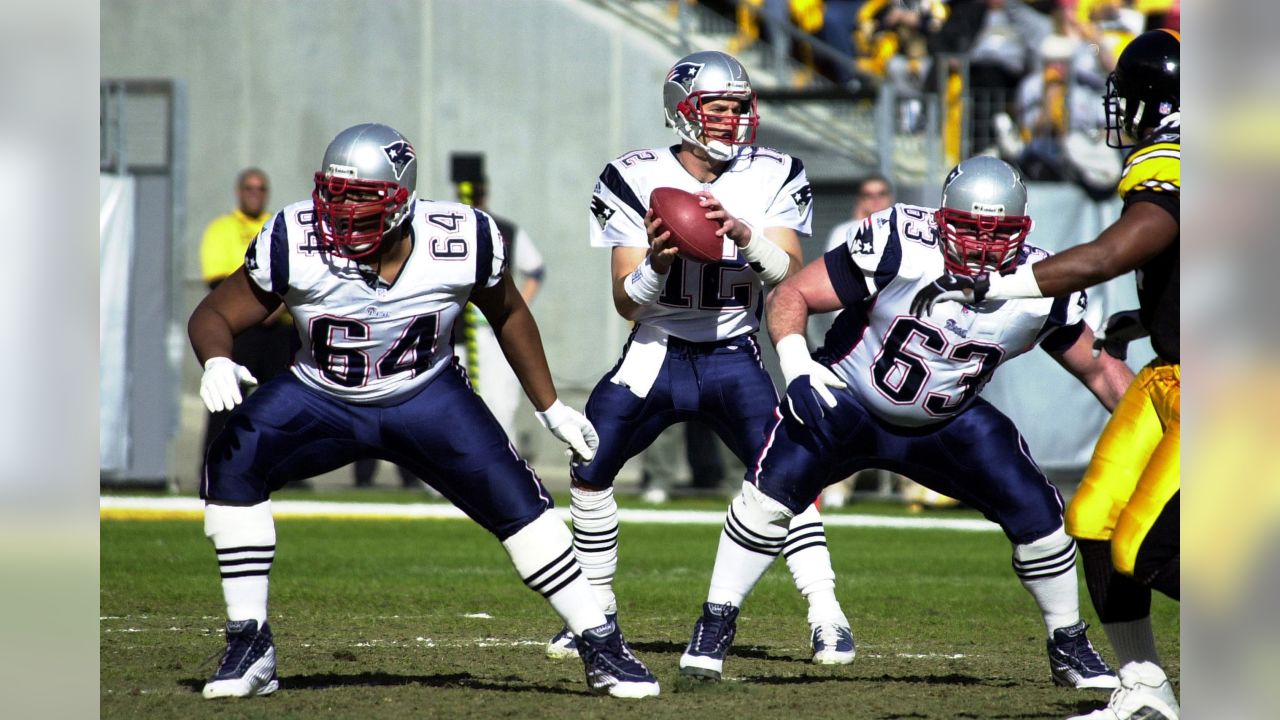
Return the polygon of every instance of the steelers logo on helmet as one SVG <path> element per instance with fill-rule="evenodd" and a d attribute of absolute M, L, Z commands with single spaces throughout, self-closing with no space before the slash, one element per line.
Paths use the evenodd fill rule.
<path fill-rule="evenodd" d="M 399 228 L 410 216 L 416 196 L 416 154 L 411 143 L 392 127 L 375 123 L 367 123 L 348 128 L 337 135 L 325 151 L 320 170 L 315 175 L 312 197 L 315 205 L 315 228 L 322 247 L 337 256 L 352 259 L 365 257 L 377 253 L 388 235 Z"/>
<path fill-rule="evenodd" d="M 745 69 L 733 56 L 717 51 L 704 51 L 691 54 L 677 61 L 668 73 L 663 88 L 664 113 L 667 126 L 672 127 L 681 138 L 702 148 L 714 159 L 723 161 L 734 158 L 739 147 L 754 143 L 758 119 L 755 94 Z"/>
<path fill-rule="evenodd" d="M 1026 187 L 1015 169 L 1003 161 L 993 157 L 978 156 L 963 161 L 950 172 L 943 186 L 941 206 L 935 216 L 943 241 L 944 265 L 949 272 L 973 276 L 985 273 L 1009 271 L 1018 265 L 1023 244 L 1032 227 L 1032 219 L 1026 214 L 1027 200 Z"/>

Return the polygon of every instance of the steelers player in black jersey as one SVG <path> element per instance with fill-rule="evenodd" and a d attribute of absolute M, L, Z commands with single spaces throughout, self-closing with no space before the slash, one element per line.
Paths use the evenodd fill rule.
<path fill-rule="evenodd" d="M 1090 242 L 1069 249 L 1040 262 L 1022 265 L 1011 274 L 974 277 L 946 274 L 918 293 L 913 308 L 921 312 L 939 301 L 978 302 L 990 299 L 1065 295 L 1135 271 L 1140 305 L 1135 323 L 1130 312 L 1111 317 L 1103 347 L 1114 354 L 1123 352 L 1124 342 L 1149 334 L 1157 357 L 1138 374 L 1103 431 L 1083 481 L 1066 512 L 1066 530 L 1077 539 L 1092 600 L 1118 656 L 1122 686 L 1108 707 L 1080 718 L 1178 717 L 1178 703 L 1159 663 L 1150 623 L 1151 589 L 1179 599 L 1180 379 L 1179 322 L 1180 133 L 1180 36 L 1164 29 L 1145 32 L 1125 47 L 1107 84 L 1108 145 L 1130 149 L 1117 189 L 1124 203 L 1121 217 Z"/>

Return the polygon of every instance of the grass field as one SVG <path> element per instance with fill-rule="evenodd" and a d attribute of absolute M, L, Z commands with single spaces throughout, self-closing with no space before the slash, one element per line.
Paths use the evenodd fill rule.
<path fill-rule="evenodd" d="M 1057 688 L 1050 681 L 1039 614 L 1009 568 L 1009 545 L 1000 533 L 836 528 L 828 529 L 841 599 L 858 638 L 858 656 L 852 666 L 832 668 L 809 665 L 804 605 L 781 562 L 771 569 L 744 608 L 723 684 L 711 685 L 683 682 L 675 667 L 704 596 L 719 530 L 711 526 L 623 525 L 618 591 L 623 631 L 662 683 L 662 697 L 643 701 L 623 701 L 586 695 L 581 662 L 546 660 L 541 648 L 561 624 L 539 596 L 523 587 L 496 540 L 465 521 L 279 520 L 278 552 L 271 576 L 271 611 L 282 689 L 268 698 L 209 702 L 198 695 L 222 648 L 223 607 L 214 556 L 198 520 L 103 520 L 101 526 L 101 716 L 132 718 L 496 717 L 725 718 L 1061 718 L 1105 702 L 1106 693 Z M 1178 606 L 1159 597 L 1153 608 L 1156 630 L 1171 677 L 1179 676 Z M 1111 656 L 1099 627 L 1091 636 Z M 1096 623 L 1082 586 L 1085 617 Z"/>

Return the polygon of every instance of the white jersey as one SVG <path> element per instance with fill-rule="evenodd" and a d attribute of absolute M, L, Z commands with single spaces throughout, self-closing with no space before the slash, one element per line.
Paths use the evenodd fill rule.
<path fill-rule="evenodd" d="M 294 356 L 292 372 L 308 386 L 357 404 L 388 404 L 416 393 L 453 362 L 451 333 L 454 322 L 476 286 L 493 287 L 506 269 L 503 244 L 495 223 L 484 213 L 462 204 L 418 199 L 412 213 L 413 248 L 394 284 L 386 284 L 368 266 L 321 251 L 313 225 L 314 206 L 311 200 L 290 204 L 266 224 L 247 252 L 246 268 L 254 284 L 281 297 L 293 316 L 302 347 Z"/>
<path fill-rule="evenodd" d="M 728 212 L 761 233 L 766 227 L 785 227 L 807 236 L 810 232 L 812 195 L 802 161 L 775 150 L 755 147 L 743 149 L 716 180 L 704 184 L 690 175 L 675 157 L 679 146 L 632 151 L 607 164 L 596 183 L 591 204 L 591 244 L 596 247 L 649 247 L 644 221 L 652 189 L 671 186 L 690 192 L 706 190 L 713 194 Z M 707 264 L 678 256 L 657 302 L 641 309 L 636 321 L 659 329 L 670 335 L 696 343 L 721 340 L 757 332 L 762 311 L 762 282 L 733 246 L 733 255 L 718 263 Z"/>
<path fill-rule="evenodd" d="M 884 421 L 901 426 L 922 426 L 951 417 L 971 404 L 998 366 L 1046 340 L 1046 348 L 1058 350 L 1079 336 L 1087 299 L 1082 291 L 1065 297 L 987 301 L 975 306 L 951 302 L 937 303 L 930 314 L 917 320 L 909 309 L 915 294 L 945 271 L 933 209 L 899 203 L 864 220 L 841 251 L 833 251 L 826 261 L 833 285 L 842 298 L 865 295 L 868 299 L 842 310 L 817 357 L 835 371 L 867 408 Z M 1024 245 L 1021 262 L 1034 262 L 1050 256 L 1047 251 Z"/>

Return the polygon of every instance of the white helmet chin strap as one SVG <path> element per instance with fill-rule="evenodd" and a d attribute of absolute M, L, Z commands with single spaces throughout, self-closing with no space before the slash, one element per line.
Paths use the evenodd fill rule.
<path fill-rule="evenodd" d="M 734 159 L 739 151 L 739 147 L 719 140 L 711 140 L 703 143 L 692 131 L 697 128 L 692 123 L 688 123 L 688 129 L 682 128 L 677 131 L 680 137 L 704 149 L 711 158 L 720 161 L 728 161 Z"/>

